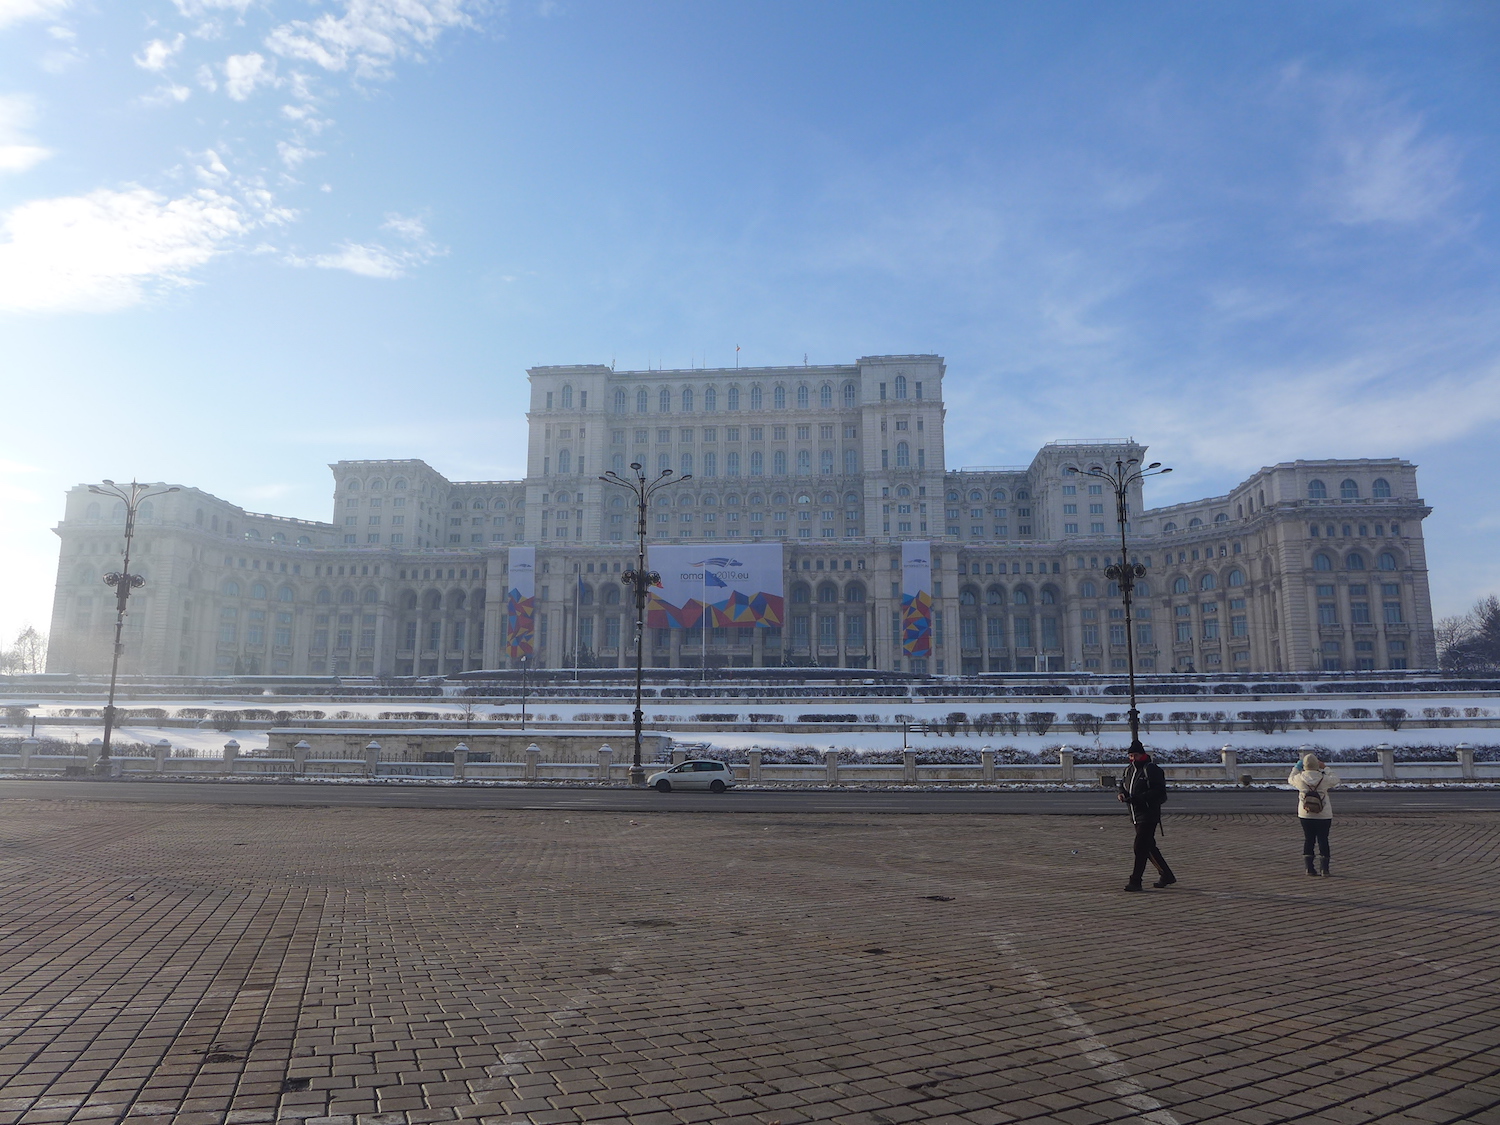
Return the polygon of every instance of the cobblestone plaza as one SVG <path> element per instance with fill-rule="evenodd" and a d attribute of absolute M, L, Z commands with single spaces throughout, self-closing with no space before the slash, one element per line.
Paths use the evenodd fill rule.
<path fill-rule="evenodd" d="M 1183 881 L 1171 891 L 1121 895 L 1130 832 L 1117 816 L 714 815 L 148 805 L 13 799 L 0 820 L 0 1122 L 388 1125 L 443 1121 L 692 1123 L 1099 1122 L 1485 1122 L 1500 1115 L 1500 975 L 1493 967 L 1499 834 L 1492 814 L 1343 815 L 1334 830 L 1335 879 L 1301 876 L 1297 829 L 1289 814 L 1169 816 L 1164 847 Z"/>

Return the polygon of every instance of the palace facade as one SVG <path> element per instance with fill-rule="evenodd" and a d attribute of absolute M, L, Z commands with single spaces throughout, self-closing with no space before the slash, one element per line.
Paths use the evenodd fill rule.
<path fill-rule="evenodd" d="M 787 615 L 782 629 L 649 630 L 648 665 L 755 667 L 792 663 L 929 673 L 1123 671 L 1126 637 L 1119 596 L 1102 572 L 1119 553 L 1113 499 L 1099 483 L 1067 471 L 1147 454 L 1135 440 L 1066 440 L 1047 443 L 1025 467 L 948 468 L 941 356 L 867 356 L 850 365 L 638 372 L 593 365 L 531 368 L 527 474 L 521 481 L 451 481 L 421 460 L 338 461 L 328 523 L 255 513 L 189 486 L 142 506 L 133 562 L 148 584 L 131 597 L 122 670 L 149 675 L 302 674 L 409 677 L 506 666 L 503 619 L 509 547 L 536 546 L 537 666 L 625 666 L 633 661 L 633 619 L 618 575 L 635 561 L 636 513 L 628 493 L 599 479 L 604 470 L 667 469 L 693 478 L 661 491 L 648 514 L 649 542 L 783 542 Z M 1131 555 L 1149 568 L 1135 620 L 1138 669 L 1222 673 L 1427 668 L 1436 664 L 1422 525 L 1427 514 L 1410 461 L 1382 458 L 1286 462 L 1261 469 L 1223 496 L 1147 510 L 1136 487 L 1128 533 Z M 120 564 L 124 511 L 79 485 L 69 492 L 62 522 L 48 671 L 106 672 L 113 631 L 113 594 L 99 579 Z M 900 543 L 932 540 L 934 643 L 930 660 L 902 658 L 899 621 Z"/>

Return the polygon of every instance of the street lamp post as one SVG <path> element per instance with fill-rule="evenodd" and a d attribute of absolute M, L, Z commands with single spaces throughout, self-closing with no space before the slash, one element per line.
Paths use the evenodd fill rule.
<path fill-rule="evenodd" d="M 175 486 L 150 491 L 150 486 L 133 481 L 127 486 L 118 485 L 107 479 L 102 486 L 89 485 L 89 492 L 119 500 L 124 504 L 125 517 L 123 560 L 121 571 L 104 574 L 103 582 L 116 590 L 117 610 L 108 700 L 104 710 L 104 727 L 101 752 L 96 769 L 102 775 L 108 774 L 112 735 L 115 722 L 115 699 L 119 661 L 123 651 L 123 622 L 127 612 L 127 602 L 131 591 L 145 586 L 145 577 L 130 572 L 130 560 L 136 515 L 140 504 L 146 499 L 179 491 Z"/>
<path fill-rule="evenodd" d="M 526 678 L 529 656 L 523 654 L 520 658 L 521 670 L 521 691 L 520 695 L 521 711 L 521 730 L 525 731 L 527 716 L 527 678 Z"/>
<path fill-rule="evenodd" d="M 631 785 L 644 786 L 645 772 L 642 760 L 643 711 L 642 706 L 645 616 L 649 590 L 660 585 L 660 574 L 646 569 L 646 549 L 647 519 L 650 497 L 663 487 L 692 479 L 690 473 L 674 477 L 671 468 L 662 469 L 656 478 L 648 480 L 640 463 L 631 463 L 634 479 L 624 477 L 612 470 L 599 477 L 602 481 L 631 490 L 637 501 L 638 566 L 621 574 L 621 582 L 632 589 L 636 613 L 635 636 L 636 645 L 633 725 L 634 731 L 634 751 L 629 777 Z"/>
<path fill-rule="evenodd" d="M 1147 571 L 1142 564 L 1129 562 L 1126 534 L 1129 515 L 1129 488 L 1147 477 L 1161 475 L 1173 471 L 1157 462 L 1142 467 L 1138 458 L 1117 459 L 1112 470 L 1096 466 L 1083 471 L 1073 464 L 1065 467 L 1069 473 L 1096 478 L 1109 484 L 1114 492 L 1121 547 L 1120 561 L 1106 568 L 1105 576 L 1119 585 L 1124 603 L 1124 611 L 1130 703 L 1128 714 L 1131 738 L 1130 748 L 1133 753 L 1142 749 L 1139 737 L 1140 714 L 1137 708 L 1132 607 L 1136 581 L 1145 577 Z"/>

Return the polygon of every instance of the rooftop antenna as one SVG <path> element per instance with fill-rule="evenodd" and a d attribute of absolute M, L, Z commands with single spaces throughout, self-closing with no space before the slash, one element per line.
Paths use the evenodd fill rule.
<path fill-rule="evenodd" d="M 804 352 L 804 367 L 808 367 L 808 354 Z"/>

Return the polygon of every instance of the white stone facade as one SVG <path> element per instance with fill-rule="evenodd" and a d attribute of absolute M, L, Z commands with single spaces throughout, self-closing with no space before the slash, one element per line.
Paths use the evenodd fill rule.
<path fill-rule="evenodd" d="M 505 666 L 502 613 L 508 546 L 538 547 L 538 665 L 561 668 L 579 658 L 610 667 L 630 662 L 633 625 L 616 575 L 633 561 L 636 516 L 626 494 L 598 478 L 634 462 L 694 478 L 662 492 L 648 516 L 651 541 L 784 541 L 788 622 L 783 630 L 710 630 L 706 653 L 711 666 L 760 666 L 788 661 L 933 673 L 1123 671 L 1125 648 L 1119 600 L 1101 573 L 1119 550 L 1112 496 L 1068 470 L 1146 454 L 1135 441 L 1075 440 L 1048 443 L 1026 467 L 947 469 L 941 357 L 874 356 L 841 366 L 622 372 L 598 365 L 532 368 L 527 478 L 514 482 L 453 482 L 417 459 L 336 462 L 332 521 L 320 523 L 252 513 L 191 487 L 153 501 L 138 519 L 135 563 L 148 585 L 132 597 L 124 670 L 153 675 L 275 674 L 428 675 Z M 1242 673 L 1434 667 L 1435 653 L 1415 465 L 1395 458 L 1290 462 L 1261 469 L 1225 496 L 1141 512 L 1129 525 L 1130 553 L 1150 569 L 1135 629 L 1140 670 Z M 108 667 L 113 598 L 99 576 L 118 567 L 124 514 L 80 485 L 70 492 L 63 521 L 48 670 L 98 672 Z M 900 541 L 934 541 L 935 653 L 924 665 L 902 660 L 896 635 Z M 652 630 L 645 650 L 652 666 L 699 666 L 705 640 L 698 633 Z"/>

